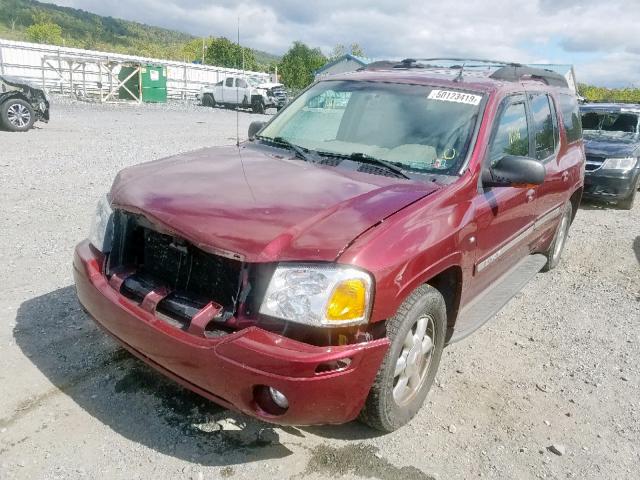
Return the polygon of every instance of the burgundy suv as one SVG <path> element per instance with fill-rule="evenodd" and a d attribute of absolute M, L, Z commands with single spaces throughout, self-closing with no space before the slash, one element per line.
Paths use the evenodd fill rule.
<path fill-rule="evenodd" d="M 251 124 L 250 140 L 237 146 L 205 149 L 124 169 L 118 174 L 109 193 L 99 202 L 90 236 L 75 248 L 74 270 L 79 300 L 96 322 L 140 359 L 188 388 L 222 405 L 277 424 L 345 423 L 358 417 L 375 428 L 390 432 L 408 422 L 421 407 L 433 381 L 445 345 L 465 337 L 488 320 L 539 271 L 557 266 L 582 193 L 585 159 L 576 98 L 561 75 L 513 64 L 432 60 L 379 63 L 364 71 L 336 76 L 312 85 L 267 124 Z"/>

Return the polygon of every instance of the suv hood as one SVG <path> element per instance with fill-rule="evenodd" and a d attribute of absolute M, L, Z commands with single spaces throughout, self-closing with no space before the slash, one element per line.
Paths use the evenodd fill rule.
<path fill-rule="evenodd" d="M 629 157 L 636 156 L 640 147 L 640 137 L 631 134 L 620 136 L 601 134 L 584 134 L 585 148 L 588 155 L 607 157 Z"/>
<path fill-rule="evenodd" d="M 435 184 L 386 177 L 313 164 L 291 157 L 290 151 L 252 144 L 239 146 L 204 149 L 125 169 L 118 174 L 111 190 L 111 200 L 114 207 L 142 214 L 155 224 L 186 239 L 203 250 L 251 262 L 261 262 L 295 260 L 332 261 L 358 236 L 397 211 L 440 188 Z"/>

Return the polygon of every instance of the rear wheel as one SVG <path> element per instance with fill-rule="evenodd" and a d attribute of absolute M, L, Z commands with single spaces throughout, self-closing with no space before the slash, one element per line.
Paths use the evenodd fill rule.
<path fill-rule="evenodd" d="M 558 224 L 554 238 L 549 248 L 545 254 L 547 258 L 547 261 L 542 270 L 547 271 L 551 270 L 557 266 L 560 261 L 567 239 L 572 217 L 572 206 L 571 202 L 567 202 L 563 208 L 563 212 Z"/>
<path fill-rule="evenodd" d="M 35 113 L 32 107 L 26 101 L 19 99 L 9 99 L 0 106 L 0 119 L 3 125 L 7 130 L 17 132 L 23 132 L 29 130 L 33 125 L 35 121 Z"/>
<path fill-rule="evenodd" d="M 255 113 L 264 114 L 265 110 L 265 106 L 264 102 L 262 98 L 257 98 L 253 100 L 252 105 L 252 111 Z"/>
<path fill-rule="evenodd" d="M 446 323 L 446 309 L 443 297 L 437 290 L 429 285 L 424 285 L 415 290 L 401 306 L 395 316 L 387 321 L 387 336 L 392 342 L 379 370 L 360 416 L 360 420 L 378 430 L 389 432 L 396 430 L 411 420 L 421 407 L 434 380 L 444 346 Z"/>

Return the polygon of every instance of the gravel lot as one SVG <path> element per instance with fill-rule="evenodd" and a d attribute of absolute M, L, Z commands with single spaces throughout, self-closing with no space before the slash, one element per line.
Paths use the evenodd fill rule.
<path fill-rule="evenodd" d="M 164 379 L 117 347 L 82 313 L 75 298 L 71 272 L 72 247 L 85 236 L 95 203 L 122 167 L 201 147 L 235 143 L 236 113 L 175 104 L 163 106 L 93 106 L 60 99 L 54 104 L 52 121 L 25 134 L 0 133 L 0 259 L 3 294 L 0 298 L 0 478 L 194 478 L 369 478 L 390 479 L 547 478 L 636 479 L 640 462 L 640 204 L 631 212 L 590 204 L 579 209 L 562 265 L 551 273 L 538 275 L 493 321 L 465 341 L 446 349 L 437 382 L 424 409 L 410 425 L 393 434 L 381 436 L 356 423 L 337 427 L 277 428 L 224 410 Z M 244 112 L 239 114 L 241 135 L 256 116 Z M 555 444 L 561 456 L 547 448 Z"/>

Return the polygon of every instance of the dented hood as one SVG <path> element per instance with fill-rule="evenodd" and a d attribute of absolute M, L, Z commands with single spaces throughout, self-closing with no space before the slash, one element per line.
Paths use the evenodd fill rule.
<path fill-rule="evenodd" d="M 204 250 L 255 262 L 294 260 L 335 260 L 353 239 L 388 216 L 437 189 L 438 185 L 349 171 L 339 168 L 317 165 L 293 158 L 290 152 L 260 145 L 246 144 L 239 147 L 208 148 L 125 169 L 118 174 L 111 191 L 113 207 L 142 214 L 156 224 L 183 237 Z"/>

